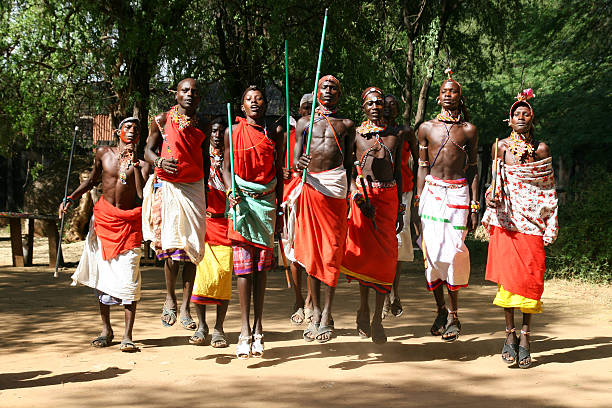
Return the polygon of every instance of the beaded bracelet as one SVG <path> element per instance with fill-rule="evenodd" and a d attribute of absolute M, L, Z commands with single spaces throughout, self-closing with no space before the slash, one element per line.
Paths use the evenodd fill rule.
<path fill-rule="evenodd" d="M 352 198 L 358 206 L 363 205 L 361 204 L 365 203 L 365 199 L 361 193 L 357 191 L 354 191 L 352 194 Z"/>
<path fill-rule="evenodd" d="M 403 215 L 405 214 L 407 208 L 406 204 L 402 203 L 399 206 L 398 210 L 398 214 Z"/>
<path fill-rule="evenodd" d="M 65 201 L 70 203 L 72 204 L 74 203 L 74 199 L 72 195 L 70 195 L 66 197 L 65 200 Z"/>
<path fill-rule="evenodd" d="M 473 213 L 477 213 L 480 211 L 481 207 L 478 201 L 474 200 L 473 199 L 470 203 L 470 212 Z"/>
<path fill-rule="evenodd" d="M 421 167 L 429 167 L 429 162 L 424 160 L 419 159 L 418 162 L 418 166 Z"/>
<path fill-rule="evenodd" d="M 165 158 L 159 157 L 154 160 L 154 167 L 161 168 L 162 168 L 162 163 L 164 159 Z"/>
<path fill-rule="evenodd" d="M 228 197 L 232 194 L 233 190 L 232 189 L 228 189 L 226 192 L 226 197 Z"/>
<path fill-rule="evenodd" d="M 420 194 L 419 196 L 418 194 L 414 196 L 413 205 L 415 207 L 419 207 L 420 199 Z"/>

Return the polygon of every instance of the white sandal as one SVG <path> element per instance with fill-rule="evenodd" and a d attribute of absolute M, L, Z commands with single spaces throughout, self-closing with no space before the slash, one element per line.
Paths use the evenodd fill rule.
<path fill-rule="evenodd" d="M 236 357 L 239 359 L 248 359 L 251 355 L 251 348 L 252 338 L 249 336 L 244 336 L 240 335 L 237 343 L 236 350 Z"/>
<path fill-rule="evenodd" d="M 259 358 L 263 357 L 264 351 L 264 345 L 263 340 L 264 334 L 253 334 L 253 342 L 251 346 L 251 351 L 252 357 Z"/>

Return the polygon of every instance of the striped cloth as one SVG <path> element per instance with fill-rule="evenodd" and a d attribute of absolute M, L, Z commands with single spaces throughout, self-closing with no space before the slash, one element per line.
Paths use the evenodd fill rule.
<path fill-rule="evenodd" d="M 454 180 L 441 180 L 428 174 L 420 199 L 419 213 L 422 227 L 422 234 L 418 241 L 422 249 L 425 245 L 427 256 L 427 263 L 426 276 L 428 289 L 432 291 L 444 283 L 450 290 L 457 290 L 468 285 L 470 270 L 469 252 L 464 242 L 467 232 L 467 223 L 469 212 L 469 191 L 466 179 Z"/>
<path fill-rule="evenodd" d="M 274 263 L 273 250 L 269 249 L 264 249 L 247 244 L 235 242 L 233 245 L 233 260 L 234 272 L 237 276 L 250 274 L 253 273 L 255 264 L 256 266 L 256 271 L 262 272 L 272 269 L 273 263 Z"/>

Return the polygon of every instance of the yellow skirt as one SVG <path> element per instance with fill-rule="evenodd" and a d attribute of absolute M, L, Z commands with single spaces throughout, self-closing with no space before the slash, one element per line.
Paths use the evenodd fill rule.
<path fill-rule="evenodd" d="M 196 277 L 191 300 L 192 302 L 202 304 L 218 304 L 222 301 L 231 299 L 232 289 L 232 273 L 233 269 L 232 258 L 232 246 L 212 245 L 205 243 L 205 252 L 203 260 L 197 266 Z"/>
<path fill-rule="evenodd" d="M 502 285 L 498 285 L 498 289 L 493 304 L 505 308 L 520 308 L 521 312 L 526 313 L 542 313 L 542 302 L 538 300 L 530 299 L 517 294 L 512 293 L 504 289 Z"/>

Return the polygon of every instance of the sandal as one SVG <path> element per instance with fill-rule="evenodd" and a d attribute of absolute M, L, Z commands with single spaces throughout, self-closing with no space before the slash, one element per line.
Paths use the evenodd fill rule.
<path fill-rule="evenodd" d="M 506 338 L 503 347 L 501 355 L 502 360 L 508 365 L 512 365 L 517 362 L 517 356 L 518 348 L 517 346 L 518 342 L 516 338 L 515 332 L 516 332 L 515 328 L 510 329 L 506 328 Z M 508 339 L 511 335 L 514 337 L 515 343 L 511 344 L 507 343 Z"/>
<path fill-rule="evenodd" d="M 303 337 L 305 341 L 310 342 L 314 341 L 317 334 L 318 333 L 319 325 L 318 323 L 310 322 L 310 323 L 307 328 L 303 331 Z"/>
<path fill-rule="evenodd" d="M 519 344 L 518 349 L 518 366 L 523 369 L 529 368 L 532 364 L 532 362 L 529 348 L 524 347 Z M 521 330 L 521 335 L 527 336 L 531 333 L 528 331 Z M 528 359 L 527 363 L 524 361 Z"/>
<path fill-rule="evenodd" d="M 194 332 L 197 328 L 197 325 L 195 321 L 189 316 L 184 316 L 180 318 L 180 322 L 183 327 L 187 330 L 194 330 Z"/>
<path fill-rule="evenodd" d="M 448 311 L 443 305 L 438 308 L 437 316 L 429 332 L 434 336 L 441 336 L 446 329 L 448 317 Z"/>
<path fill-rule="evenodd" d="M 391 312 L 391 307 L 389 295 L 387 294 L 385 297 L 385 298 L 381 315 L 382 320 L 384 320 Z"/>
<path fill-rule="evenodd" d="M 450 311 L 449 309 L 448 314 L 452 317 L 452 321 L 447 325 L 446 329 L 442 335 L 442 340 L 448 342 L 452 342 L 458 339 L 460 334 L 461 328 L 461 324 L 457 316 L 457 311 Z"/>
<path fill-rule="evenodd" d="M 329 326 L 320 326 L 318 330 L 315 339 L 320 343 L 325 343 L 329 341 L 333 338 L 334 331 L 333 327 L 328 325 Z M 329 333 L 329 336 L 325 337 L 323 336 L 327 334 Z"/>
<path fill-rule="evenodd" d="M 300 325 L 304 322 L 305 318 L 304 308 L 300 307 L 292 314 L 290 318 L 292 325 Z"/>
<path fill-rule="evenodd" d="M 356 325 L 357 323 L 357 329 L 359 337 L 363 339 L 368 338 L 371 336 L 371 327 L 370 323 L 369 318 L 365 318 L 361 317 L 359 312 L 357 312 Z"/>
<path fill-rule="evenodd" d="M 302 309 L 304 310 L 305 321 L 310 322 L 312 321 L 313 313 L 313 309 L 310 308 L 306 306 Z"/>
<path fill-rule="evenodd" d="M 238 341 L 236 349 L 236 355 L 238 359 L 248 359 L 251 355 L 251 350 L 252 336 L 244 336 L 240 335 Z"/>
<path fill-rule="evenodd" d="M 197 330 L 189 339 L 189 344 L 201 346 L 203 346 L 207 345 L 208 330 Z"/>
<path fill-rule="evenodd" d="M 253 340 L 251 346 L 251 353 L 252 357 L 259 358 L 263 357 L 264 351 L 264 345 L 263 340 L 264 334 L 256 333 L 257 334 L 253 334 Z"/>
<path fill-rule="evenodd" d="M 403 308 L 401 302 L 399 298 L 395 298 L 393 302 L 391 304 L 391 313 L 396 317 L 400 317 L 403 313 Z"/>
<path fill-rule="evenodd" d="M 164 327 L 169 327 L 173 326 L 176 322 L 177 319 L 176 308 L 167 308 L 165 304 L 163 306 L 161 318 L 162 323 Z M 167 321 L 163 318 L 167 316 L 169 317 L 168 321 Z"/>
<path fill-rule="evenodd" d="M 115 336 L 111 334 L 110 336 L 99 336 L 93 340 L 91 341 L 91 345 L 97 348 L 103 348 L 108 347 L 112 345 L 112 341 L 114 337 Z"/>
<path fill-rule="evenodd" d="M 215 331 L 212 336 L 211 341 L 211 346 L 214 348 L 225 348 L 229 346 L 229 343 L 225 333 Z"/>
<path fill-rule="evenodd" d="M 125 339 L 121 341 L 120 347 L 120 351 L 125 352 L 136 352 L 140 350 L 138 348 L 131 340 Z"/>

